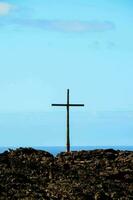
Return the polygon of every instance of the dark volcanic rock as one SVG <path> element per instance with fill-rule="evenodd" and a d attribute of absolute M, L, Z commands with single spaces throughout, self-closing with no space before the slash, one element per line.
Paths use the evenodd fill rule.
<path fill-rule="evenodd" d="M 54 162 L 54 157 L 50 153 L 43 151 L 39 151 L 29 148 L 20 148 L 14 151 L 12 150 L 11 149 L 8 153 L 7 151 L 1 154 L 0 155 L 0 191 L 1 189 L 0 199 L 25 199 L 45 199 L 46 195 L 44 188 L 46 188 L 48 181 L 49 183 L 50 164 Z"/>
<path fill-rule="evenodd" d="M 1 154 L 0 155 L 0 200 L 12 199 L 13 200 L 17 199 L 30 200 L 112 200 L 126 200 L 133 199 L 133 152 L 129 151 L 116 151 L 112 149 L 102 150 L 72 152 L 68 153 L 62 153 L 58 154 L 55 158 L 50 153 L 43 151 L 35 150 L 31 148 L 18 148 L 20 149 L 7 151 Z"/>

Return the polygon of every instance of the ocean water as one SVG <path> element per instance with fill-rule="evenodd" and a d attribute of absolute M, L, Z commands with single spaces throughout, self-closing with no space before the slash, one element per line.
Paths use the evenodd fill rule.
<path fill-rule="evenodd" d="M 133 146 L 72 146 L 71 149 L 71 151 L 89 150 L 100 149 L 108 149 L 123 150 L 133 151 Z M 36 146 L 31 147 L 35 149 L 47 151 L 55 156 L 56 155 L 61 152 L 65 152 L 66 151 L 66 147 L 64 146 L 50 146 L 52 147 L 48 146 L 50 147 Z M 15 149 L 19 147 L 0 147 L 0 153 L 4 152 L 5 151 L 11 149 Z"/>

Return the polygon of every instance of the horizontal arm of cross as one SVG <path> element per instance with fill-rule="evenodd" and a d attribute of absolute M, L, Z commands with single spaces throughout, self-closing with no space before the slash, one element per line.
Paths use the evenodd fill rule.
<path fill-rule="evenodd" d="M 50 106 L 84 106 L 84 104 L 53 104 Z"/>

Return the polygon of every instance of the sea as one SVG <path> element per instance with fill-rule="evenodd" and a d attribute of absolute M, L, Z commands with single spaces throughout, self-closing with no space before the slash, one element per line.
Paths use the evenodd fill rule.
<path fill-rule="evenodd" d="M 88 150 L 103 149 L 107 149 L 122 150 L 133 151 L 133 146 L 72 146 L 71 149 L 71 151 L 75 151 Z M 65 152 L 66 151 L 66 147 L 64 146 L 33 146 L 32 148 L 39 150 L 43 150 L 48 152 L 54 155 L 55 157 L 58 153 L 62 152 Z M 0 153 L 4 153 L 2 152 L 7 151 L 11 149 L 15 150 L 16 149 L 20 147 L 13 147 L 9 146 L 11 147 L 0 147 Z"/>

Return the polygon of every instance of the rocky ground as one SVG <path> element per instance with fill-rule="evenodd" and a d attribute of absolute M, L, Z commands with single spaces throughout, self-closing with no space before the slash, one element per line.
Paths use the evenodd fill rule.
<path fill-rule="evenodd" d="M 116 151 L 111 149 L 105 150 L 81 151 L 78 152 L 62 153 L 59 154 L 55 157 L 49 153 L 44 151 L 35 150 L 30 148 L 20 148 L 16 150 L 10 150 L 0 154 L 0 200 L 9 200 L 7 199 L 16 200 L 112 200 L 126 200 L 130 199 L 133 200 L 133 152 L 129 151 Z"/>

